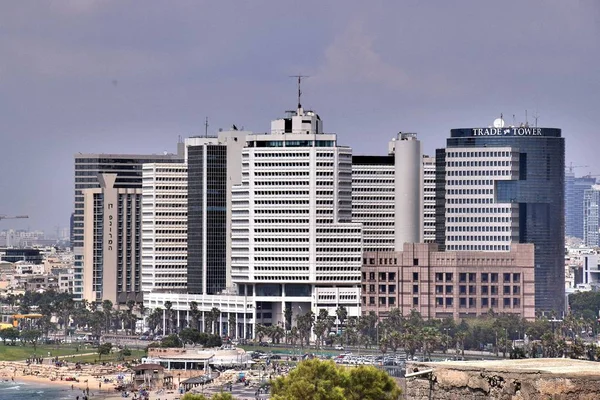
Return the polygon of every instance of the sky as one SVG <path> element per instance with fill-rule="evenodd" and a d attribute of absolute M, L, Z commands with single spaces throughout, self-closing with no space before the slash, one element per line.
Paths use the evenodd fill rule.
<path fill-rule="evenodd" d="M 487 126 L 502 113 L 508 123 L 525 121 L 526 110 L 531 123 L 537 115 L 538 126 L 562 128 L 567 147 L 566 162 L 578 166 L 576 174 L 600 174 L 600 135 L 594 118 L 600 114 L 600 2 L 593 0 L 418 1 L 338 0 L 270 1 L 64 0 L 56 1 L 0 0 L 0 215 L 29 214 L 28 221 L 0 220 L 0 229 L 19 228 L 54 230 L 68 225 L 74 202 L 74 153 L 150 153 L 175 152 L 178 138 L 204 133 L 204 120 L 208 118 L 209 134 L 233 124 L 255 132 L 268 132 L 271 121 L 296 106 L 296 82 L 289 75 L 309 75 L 303 84 L 303 106 L 319 112 L 326 132 L 338 133 L 338 143 L 352 147 L 355 154 L 386 154 L 388 141 L 399 132 L 417 132 L 428 155 L 443 146 L 451 128 Z"/>

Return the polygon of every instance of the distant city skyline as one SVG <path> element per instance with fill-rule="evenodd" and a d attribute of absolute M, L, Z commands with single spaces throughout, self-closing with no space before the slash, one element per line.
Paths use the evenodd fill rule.
<path fill-rule="evenodd" d="M 325 121 L 324 131 L 337 133 L 340 144 L 352 147 L 355 154 L 385 154 L 385 144 L 399 132 L 418 132 L 425 153 L 433 156 L 453 127 L 488 126 L 502 113 L 508 124 L 524 122 L 526 109 L 531 125 L 537 116 L 538 126 L 561 128 L 566 141 L 566 163 L 587 166 L 575 169 L 576 175 L 600 174 L 600 162 L 591 143 L 598 135 L 595 117 L 600 99 L 600 88 L 595 67 L 600 59 L 600 6 L 597 2 L 513 1 L 491 4 L 475 1 L 398 4 L 376 2 L 303 2 L 301 7 L 275 2 L 220 2 L 209 6 L 186 0 L 172 4 L 149 2 L 134 8 L 118 1 L 93 2 L 84 0 L 40 3 L 5 2 L 0 5 L 0 21 L 3 33 L 0 39 L 0 129 L 2 140 L 0 148 L 0 215 L 28 214 L 28 221 L 0 220 L 0 230 L 29 228 L 51 231 L 68 225 L 73 206 L 73 154 L 78 153 L 175 153 L 177 139 L 204 133 L 204 120 L 208 116 L 209 134 L 234 125 L 256 132 L 268 132 L 268 121 L 295 107 L 295 81 L 287 76 L 301 74 L 310 76 L 303 85 L 303 107 L 316 109 Z"/>

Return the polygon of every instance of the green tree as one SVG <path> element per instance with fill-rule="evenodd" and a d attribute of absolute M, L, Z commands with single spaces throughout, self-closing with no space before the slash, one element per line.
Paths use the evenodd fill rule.
<path fill-rule="evenodd" d="M 7 340 L 10 340 L 13 345 L 17 338 L 19 338 L 19 332 L 16 328 L 10 327 L 11 328 L 7 328 L 0 330 L 0 337 L 2 340 L 5 345 Z"/>
<path fill-rule="evenodd" d="M 371 366 L 362 366 L 348 369 L 337 365 L 331 361 L 321 361 L 317 359 L 302 362 L 286 376 L 278 378 L 272 382 L 272 400 L 303 400 L 307 399 L 318 400 L 396 400 L 400 394 L 400 390 L 393 379 L 383 371 Z"/>
<path fill-rule="evenodd" d="M 234 398 L 231 394 L 231 393 L 224 392 L 214 393 L 213 395 L 210 399 L 201 394 L 196 394 L 188 393 L 183 396 L 182 400 L 234 400 Z"/>
<path fill-rule="evenodd" d="M 101 359 L 102 355 L 106 355 L 110 354 L 111 351 L 113 346 L 112 345 L 109 341 L 98 346 L 97 350 L 98 356 L 99 354 L 99 359 Z"/>
<path fill-rule="evenodd" d="M 166 348 L 183 347 L 183 343 L 177 334 L 172 334 L 162 339 L 161 343 L 161 347 Z"/>
<path fill-rule="evenodd" d="M 200 342 L 200 333 L 197 329 L 191 328 L 184 328 L 179 334 L 179 336 L 185 348 L 185 344 L 195 344 Z"/>
<path fill-rule="evenodd" d="M 24 342 L 30 342 L 34 347 L 34 352 L 37 348 L 37 343 L 42 334 L 40 330 L 34 329 L 29 329 L 21 331 L 20 336 L 21 340 Z"/>
<path fill-rule="evenodd" d="M 113 304 L 110 300 L 104 300 L 102 303 L 102 310 L 104 314 L 105 320 L 105 332 L 108 333 L 110 329 L 112 320 Z"/>

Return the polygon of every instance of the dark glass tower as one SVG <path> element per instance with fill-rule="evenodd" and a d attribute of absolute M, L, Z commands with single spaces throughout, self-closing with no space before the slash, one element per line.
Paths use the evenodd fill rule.
<path fill-rule="evenodd" d="M 226 145 L 209 144 L 188 147 L 188 261 L 187 282 L 188 292 L 195 294 L 214 294 L 226 289 L 227 225 L 227 149 Z"/>
<path fill-rule="evenodd" d="M 509 149 L 518 161 L 511 169 L 515 172 L 513 179 L 493 179 L 494 189 L 494 203 L 510 204 L 519 210 L 512 217 L 515 231 L 509 233 L 511 237 L 521 243 L 533 243 L 535 247 L 535 309 L 541 311 L 554 310 L 560 314 L 564 309 L 564 281 L 565 183 L 565 145 L 560 129 L 524 127 L 453 129 L 445 150 L 438 151 L 436 155 L 439 166 L 445 163 L 444 158 L 451 149 L 464 149 L 464 167 L 457 178 L 458 182 L 477 182 L 468 178 L 480 174 L 482 159 L 469 157 L 491 151 L 495 148 Z M 444 224 L 448 217 L 438 203 L 436 225 L 436 238 L 444 246 L 448 233 Z M 436 195 L 439 201 L 446 196 L 445 178 L 443 169 L 438 168 Z M 491 165 L 490 170 L 496 169 L 495 163 Z M 480 204 L 475 210 L 483 209 Z M 472 168 L 476 164 L 480 168 Z"/>

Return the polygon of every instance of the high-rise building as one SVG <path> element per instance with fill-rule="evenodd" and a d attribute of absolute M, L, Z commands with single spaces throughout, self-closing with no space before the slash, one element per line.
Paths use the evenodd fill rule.
<path fill-rule="evenodd" d="M 393 154 L 386 156 L 369 156 L 353 155 L 352 160 L 352 221 L 363 223 L 363 251 L 393 251 L 395 247 L 395 158 Z"/>
<path fill-rule="evenodd" d="M 436 175 L 436 162 L 435 157 L 427 156 L 423 156 L 423 239 L 424 243 L 435 243 L 435 204 L 436 187 L 435 183 Z"/>
<path fill-rule="evenodd" d="M 99 175 L 103 173 L 112 173 L 117 175 L 114 184 L 114 189 L 142 189 L 142 164 L 160 162 L 164 163 L 183 162 L 183 154 L 151 155 L 87 154 L 77 153 L 74 158 L 75 166 L 74 211 L 71 236 L 75 256 L 74 275 L 74 297 L 82 300 L 84 287 L 83 277 L 85 268 L 83 251 L 84 229 L 84 202 L 83 189 L 89 189 L 100 188 Z"/>
<path fill-rule="evenodd" d="M 82 253 L 84 262 L 82 298 L 90 302 L 96 301 L 109 300 L 116 306 L 123 305 L 130 301 L 142 302 L 141 281 L 141 188 L 115 188 L 117 175 L 113 173 L 101 173 L 99 177 L 100 188 L 83 189 L 83 217 L 84 229 Z"/>
<path fill-rule="evenodd" d="M 216 294 L 227 289 L 232 289 L 231 274 L 231 192 L 233 186 L 241 183 L 241 152 L 245 144 L 245 138 L 250 132 L 233 129 L 229 131 L 220 131 L 217 137 L 195 137 L 186 139 L 185 144 L 188 173 L 188 249 L 187 291 L 192 294 Z"/>
<path fill-rule="evenodd" d="M 435 166 L 434 159 L 430 157 L 421 157 L 421 148 L 415 134 L 401 133 L 389 143 L 387 156 L 353 156 L 352 165 L 352 221 L 363 223 L 363 251 L 392 251 L 409 239 L 420 241 L 427 231 L 427 240 L 432 242 L 435 237 L 434 199 L 435 195 Z"/>
<path fill-rule="evenodd" d="M 537 310 L 562 312 L 564 301 L 564 166 L 565 146 L 560 129 L 523 126 L 519 127 L 509 127 L 453 129 L 445 150 L 436 152 L 436 236 L 442 246 L 451 251 L 510 251 L 513 244 L 522 243 L 533 243 L 535 247 L 535 297 Z M 445 202 L 444 209 L 440 207 L 441 200 Z"/>
<path fill-rule="evenodd" d="M 590 176 L 576 177 L 573 172 L 570 170 L 565 173 L 565 231 L 566 236 L 584 239 L 584 194 L 585 190 L 589 189 L 596 183 L 596 179 Z"/>
<path fill-rule="evenodd" d="M 290 310 L 293 316 L 312 310 L 317 315 L 320 309 L 327 309 L 334 316 L 337 306 L 345 306 L 350 316 L 359 316 L 362 242 L 361 224 L 352 222 L 352 150 L 338 145 L 336 135 L 323 133 L 322 121 L 316 113 L 299 108 L 285 117 L 272 122 L 270 134 L 248 136 L 242 154 L 242 182 L 233 188 L 232 209 L 232 278 L 254 312 L 254 321 L 268 325 L 295 321 L 285 321 L 285 309 Z"/>
<path fill-rule="evenodd" d="M 599 213 L 600 199 L 600 185 L 594 185 L 584 191 L 583 204 L 583 240 L 585 245 L 591 247 L 596 247 L 600 245 L 600 217 Z"/>
<path fill-rule="evenodd" d="M 188 228 L 187 219 L 188 188 L 187 181 L 187 166 L 183 163 L 155 163 L 143 165 L 142 210 L 142 252 L 141 279 L 142 291 L 145 296 L 151 292 L 187 292 L 187 232 Z"/>

